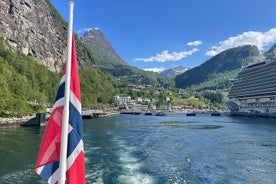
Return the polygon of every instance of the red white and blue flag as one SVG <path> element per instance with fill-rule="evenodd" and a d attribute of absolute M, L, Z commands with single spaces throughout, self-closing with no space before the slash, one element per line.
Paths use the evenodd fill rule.
<path fill-rule="evenodd" d="M 70 91 L 68 137 L 68 143 L 66 165 L 66 184 L 81 184 L 85 183 L 85 163 L 84 158 L 83 139 L 83 128 L 81 112 L 81 104 L 80 85 L 79 80 L 77 59 L 74 39 L 73 35 L 72 40 L 71 74 Z M 65 96 L 64 98 L 66 72 L 64 67 L 63 75 L 61 80 L 53 109 L 47 124 L 43 138 L 40 147 L 35 168 L 35 171 L 45 180 L 49 183 L 54 184 L 58 183 L 60 172 L 59 166 L 60 156 L 61 133 L 62 127 L 62 119 L 64 106 Z"/>

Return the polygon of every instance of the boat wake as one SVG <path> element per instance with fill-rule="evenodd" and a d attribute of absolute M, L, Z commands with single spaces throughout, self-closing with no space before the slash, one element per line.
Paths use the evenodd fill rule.
<path fill-rule="evenodd" d="M 118 149 L 117 153 L 118 159 L 118 163 L 120 166 L 122 170 L 119 175 L 118 178 L 118 183 L 127 184 L 127 183 L 136 184 L 141 184 L 139 183 L 147 184 L 151 184 L 155 183 L 153 178 L 149 175 L 146 173 L 142 172 L 142 169 L 143 165 L 142 160 L 134 156 L 136 151 L 137 151 L 135 146 L 128 146 L 124 140 L 118 138 L 114 138 L 116 139 L 114 140 L 117 145 Z"/>
<path fill-rule="evenodd" d="M 25 170 L 18 171 L 11 173 L 7 174 L 1 177 L 0 179 L 0 183 L 3 184 L 21 184 L 30 183 L 30 181 L 35 181 L 36 179 L 36 183 L 46 183 L 37 176 L 39 175 L 36 175 L 33 169 L 27 169 Z"/>

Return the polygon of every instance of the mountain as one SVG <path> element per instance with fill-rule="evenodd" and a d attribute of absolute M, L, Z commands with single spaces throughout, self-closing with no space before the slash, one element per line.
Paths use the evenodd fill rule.
<path fill-rule="evenodd" d="M 113 64 L 118 64 L 127 65 L 127 63 L 119 56 L 103 33 L 97 28 L 93 28 L 86 32 L 80 39 L 85 45 L 93 51 L 93 56 L 95 57 L 98 66 L 103 67 L 112 63 Z"/>
<path fill-rule="evenodd" d="M 266 59 L 275 59 L 276 57 L 276 44 L 274 44 L 268 51 L 263 54 L 264 55 Z"/>
<path fill-rule="evenodd" d="M 12 50 L 19 53 L 37 58 L 39 62 L 48 68 L 52 71 L 60 71 L 63 64 L 66 59 L 67 24 L 48 0 L 0 0 L 1 13 L 0 14 L 0 37 L 7 41 L 8 45 L 12 48 Z M 79 65 L 82 67 L 88 67 L 92 68 L 94 65 L 94 61 L 92 56 L 80 43 L 76 37 L 76 43 Z"/>
<path fill-rule="evenodd" d="M 185 88 L 190 87 L 194 85 L 198 85 L 197 89 L 214 89 L 221 88 L 221 89 L 229 87 L 229 79 L 235 77 L 242 66 L 246 65 L 251 62 L 254 61 L 262 60 L 263 58 L 259 52 L 257 46 L 248 45 L 238 47 L 229 49 L 222 52 L 211 58 L 202 64 L 196 67 L 191 69 L 186 72 L 175 77 L 175 81 L 176 87 L 181 88 Z"/>
<path fill-rule="evenodd" d="M 67 24 L 52 5 L 49 0 L 0 0 L 0 85 L 1 89 L 0 94 L 0 116 L 19 116 L 43 111 L 46 105 L 52 104 L 55 100 L 56 92 L 60 78 L 59 74 L 66 59 L 67 35 Z M 103 73 L 96 67 L 94 57 L 89 49 L 78 38 L 75 34 L 76 49 L 79 67 L 82 103 L 83 107 L 100 107 L 106 104 L 111 104 L 114 100 L 114 95 L 116 91 L 115 82 L 110 76 Z"/>
<path fill-rule="evenodd" d="M 118 81 L 124 83 L 140 85 L 158 85 L 170 87 L 174 86 L 174 81 L 167 77 L 158 73 L 146 71 L 137 68 L 129 65 L 118 55 L 109 42 L 103 33 L 99 29 L 95 28 L 86 32 L 80 39 L 87 48 L 91 50 L 96 61 L 96 64 L 100 69 L 103 72 L 114 77 Z"/>
<path fill-rule="evenodd" d="M 174 67 L 173 67 L 169 69 L 167 69 L 161 72 L 160 73 L 169 77 L 173 77 L 172 78 L 177 76 L 178 75 L 183 73 L 187 71 L 188 70 L 190 69 L 182 66 L 176 66 Z"/>
<path fill-rule="evenodd" d="M 37 112 L 44 109 L 46 104 L 51 104 L 55 98 L 57 87 L 59 83 L 59 74 L 66 59 L 67 35 L 67 24 L 50 2 L 49 0 L 0 0 L 0 85 L 2 90 L 0 93 L 0 116 L 5 115 L 10 116 Z M 82 102 L 82 107 L 99 108 L 112 103 L 119 84 L 147 84 L 162 85 L 163 87 L 174 86 L 174 81 L 162 75 L 151 72 L 145 72 L 129 65 L 121 59 L 101 33 L 97 31 L 98 35 L 93 39 L 97 41 L 97 46 L 93 48 L 86 47 L 84 42 L 75 35 L 76 46 L 79 68 Z"/>

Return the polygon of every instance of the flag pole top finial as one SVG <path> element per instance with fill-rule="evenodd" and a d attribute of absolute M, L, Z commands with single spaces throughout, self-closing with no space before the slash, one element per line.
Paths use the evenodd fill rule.
<path fill-rule="evenodd" d="M 73 1 L 69 1 L 68 5 L 74 5 L 74 2 Z"/>

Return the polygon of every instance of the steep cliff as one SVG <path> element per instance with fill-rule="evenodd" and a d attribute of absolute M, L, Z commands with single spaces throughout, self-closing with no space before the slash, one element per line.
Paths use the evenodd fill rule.
<path fill-rule="evenodd" d="M 26 55 L 34 56 L 44 65 L 52 71 L 59 71 L 66 58 L 66 47 L 67 25 L 58 13 L 54 7 L 50 4 L 49 0 L 0 0 L 0 36 L 6 40 L 13 50 Z M 93 61 L 92 57 L 78 41 L 77 42 L 78 60 L 81 67 L 86 66 L 93 67 Z"/>

